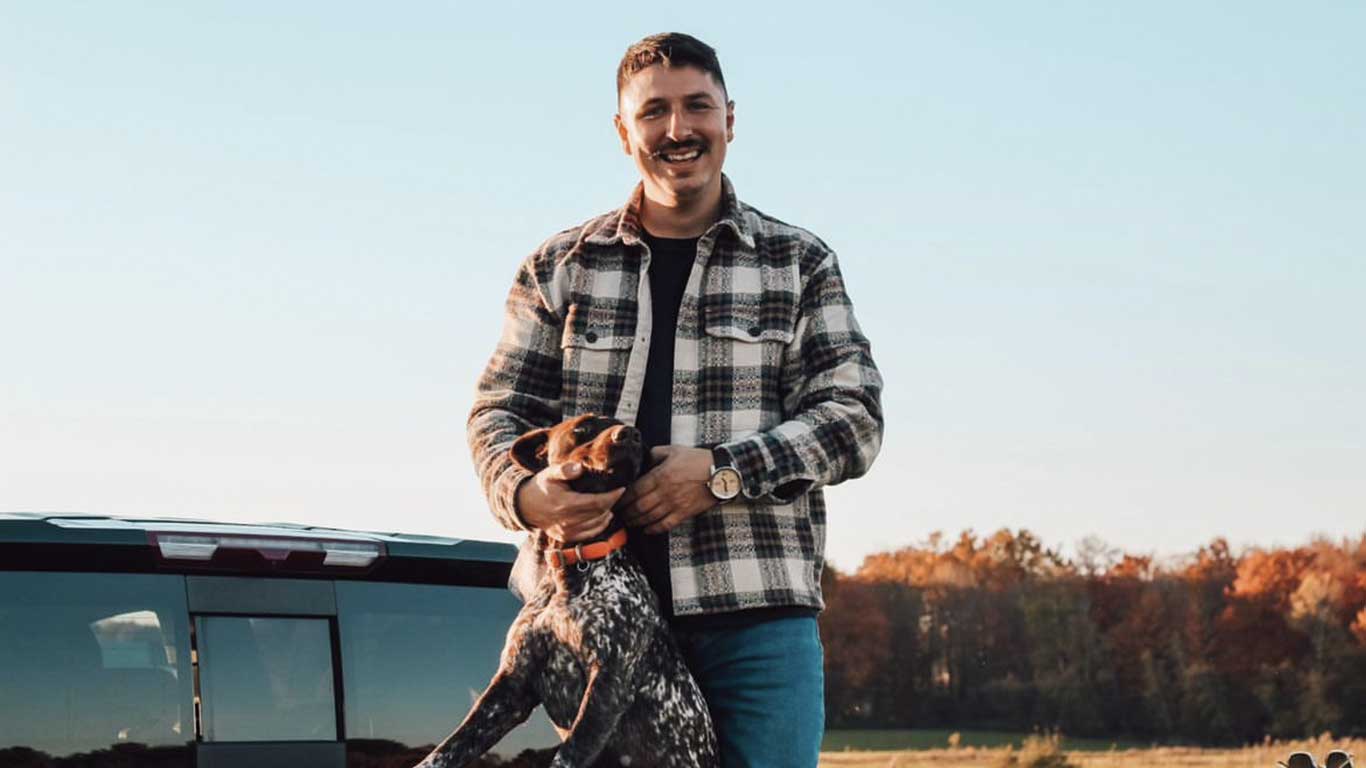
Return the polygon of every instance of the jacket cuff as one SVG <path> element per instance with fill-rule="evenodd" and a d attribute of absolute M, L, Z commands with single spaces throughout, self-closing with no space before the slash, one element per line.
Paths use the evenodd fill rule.
<path fill-rule="evenodd" d="M 531 471 L 509 462 L 509 467 L 498 477 L 495 487 L 496 511 L 505 527 L 514 530 L 529 531 L 533 529 L 524 521 L 516 503 L 517 493 L 522 484 L 535 475 Z"/>
<path fill-rule="evenodd" d="M 790 503 L 810 490 L 815 484 L 815 479 L 797 475 L 785 477 L 774 468 L 775 463 L 768 454 L 762 436 L 757 435 L 745 440 L 719 445 L 718 449 L 730 457 L 742 480 L 742 495 L 751 500 L 764 499 L 783 504 Z"/>

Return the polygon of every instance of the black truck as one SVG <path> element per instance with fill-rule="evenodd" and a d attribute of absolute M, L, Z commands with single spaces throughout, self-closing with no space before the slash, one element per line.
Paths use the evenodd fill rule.
<path fill-rule="evenodd" d="M 151 768 L 301 768 L 408 768 L 454 728 L 495 671 L 507 628 L 520 606 L 505 586 L 517 550 L 506 544 L 413 535 L 373 533 L 285 524 L 258 525 L 66 515 L 0 514 L 0 768 L 147 766 Z M 534 764 L 559 741 L 548 720 L 540 713 L 508 735 L 484 761 L 489 766 Z"/>

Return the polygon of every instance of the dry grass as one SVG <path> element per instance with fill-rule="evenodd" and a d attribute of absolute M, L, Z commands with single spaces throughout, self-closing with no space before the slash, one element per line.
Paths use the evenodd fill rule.
<path fill-rule="evenodd" d="M 1308 751 L 1319 760 L 1331 749 L 1344 749 L 1360 758 L 1366 758 L 1366 739 L 1336 739 L 1326 734 L 1316 739 L 1281 742 L 1269 742 L 1236 749 L 1211 749 L 1175 747 L 1105 751 L 1066 751 L 1068 764 L 1082 768 L 1271 768 L 1293 751 Z M 822 754 L 820 764 L 824 768 L 990 768 L 1006 763 L 1007 748 L 963 748 L 892 752 L 828 752 Z"/>

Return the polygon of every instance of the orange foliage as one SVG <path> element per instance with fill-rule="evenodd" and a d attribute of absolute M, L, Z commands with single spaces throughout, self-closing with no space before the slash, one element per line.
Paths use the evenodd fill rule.
<path fill-rule="evenodd" d="M 1291 549 L 1252 549 L 1235 555 L 1226 540 L 1218 537 L 1187 558 L 1160 560 L 1149 554 L 1127 554 L 1093 537 L 1081 540 L 1071 563 L 1027 531 L 1002 529 L 983 537 L 968 529 L 951 539 L 937 532 L 920 544 L 869 556 L 853 576 L 830 573 L 821 628 L 827 651 L 827 693 L 833 712 L 846 714 L 863 725 L 954 722 L 1069 723 L 1078 732 L 1109 726 L 1147 735 L 1229 740 L 1349 723 L 1348 712 L 1366 703 L 1366 691 L 1343 683 L 1366 668 L 1366 539 L 1315 542 Z"/>
<path fill-rule="evenodd" d="M 1035 535 L 1024 529 L 1014 532 L 1002 529 L 985 538 L 980 538 L 970 529 L 961 533 L 951 547 L 944 547 L 942 534 L 936 531 L 923 545 L 867 556 L 856 577 L 866 582 L 887 582 L 919 587 L 982 587 L 992 590 L 1002 590 L 1032 579 L 1061 576 L 1075 572 L 1056 551 L 1047 549 Z"/>
<path fill-rule="evenodd" d="M 1299 586 L 1305 572 L 1314 559 L 1304 549 L 1286 550 L 1268 550 L 1254 549 L 1244 555 L 1239 563 L 1235 580 L 1232 586 L 1232 595 L 1238 598 L 1267 600 L 1280 612 L 1289 609 L 1291 596 Z"/>
<path fill-rule="evenodd" d="M 1357 615 L 1350 629 L 1353 635 L 1359 644 L 1366 646 L 1366 608 L 1363 608 Z"/>
<path fill-rule="evenodd" d="M 1106 575 L 1108 580 L 1133 579 L 1143 581 L 1151 581 L 1156 571 L 1152 556 L 1133 555 L 1125 554 L 1120 561 Z"/>
<path fill-rule="evenodd" d="M 1238 563 L 1231 553 L 1228 543 L 1223 537 L 1217 537 L 1208 546 L 1200 548 L 1193 559 L 1178 575 L 1187 582 L 1231 582 L 1236 578 Z"/>

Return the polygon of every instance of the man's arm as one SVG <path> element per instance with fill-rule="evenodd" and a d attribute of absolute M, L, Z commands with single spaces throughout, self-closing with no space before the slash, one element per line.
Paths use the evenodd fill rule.
<path fill-rule="evenodd" d="M 475 401 L 467 423 L 468 440 L 483 489 L 498 522 L 512 530 L 544 529 L 556 541 L 571 543 L 592 537 L 604 530 L 611 520 L 610 509 L 624 491 L 595 494 L 575 493 L 568 484 L 583 471 L 577 464 L 549 466 L 535 473 L 512 462 L 509 450 L 514 440 L 532 429 L 549 426 L 561 420 L 562 320 L 540 287 L 550 282 L 550 274 L 539 272 L 536 264 L 550 264 L 552 260 L 533 257 L 522 263 L 506 302 L 504 327 L 496 350 L 478 381 Z"/>
<path fill-rule="evenodd" d="M 806 257 L 815 265 L 803 291 L 796 335 L 799 342 L 799 374 L 794 387 L 784 393 L 784 410 L 790 417 L 774 428 L 719 446 L 731 457 L 742 478 L 744 496 L 754 499 L 767 497 L 786 504 L 814 487 L 833 484 L 865 474 L 880 449 L 884 425 L 880 398 L 883 382 L 871 356 L 870 347 L 854 316 L 835 254 L 822 244 L 813 244 Z"/>
<path fill-rule="evenodd" d="M 822 245 L 814 245 L 808 253 L 811 277 L 803 289 L 794 353 L 798 356 L 795 385 L 784 391 L 784 410 L 790 417 L 772 429 L 721 446 L 741 474 L 744 496 L 786 504 L 811 489 L 865 474 L 880 448 L 883 428 L 880 398 L 882 379 L 872 360 L 868 342 L 856 322 L 834 254 Z M 662 533 L 716 505 L 705 483 L 713 460 L 710 450 L 680 446 L 667 446 L 653 449 L 657 466 L 636 482 L 622 499 L 621 509 L 627 524 L 650 533 Z"/>
<path fill-rule="evenodd" d="M 477 383 L 475 400 L 467 422 L 467 436 L 474 464 L 495 517 L 506 529 L 527 531 L 530 527 L 517 511 L 517 490 L 533 473 L 513 463 L 508 452 L 511 444 L 521 435 L 535 428 L 547 427 L 560 421 L 562 356 L 560 338 L 563 321 L 551 307 L 542 286 L 547 284 L 549 275 L 538 274 L 535 256 L 524 261 L 517 273 L 507 299 L 502 333 L 495 351 Z"/>

